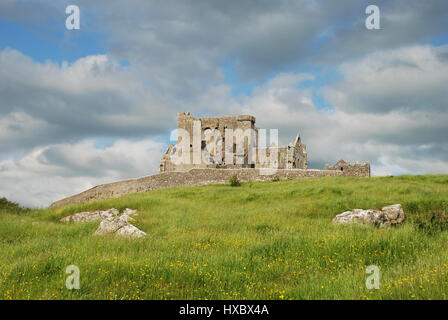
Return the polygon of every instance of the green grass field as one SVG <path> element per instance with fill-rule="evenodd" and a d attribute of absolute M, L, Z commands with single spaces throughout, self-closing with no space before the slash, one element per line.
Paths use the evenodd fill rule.
<path fill-rule="evenodd" d="M 448 224 L 446 214 L 448 207 L 448 175 L 426 175 L 370 178 L 329 178 L 251 183 L 244 183 L 239 187 L 216 185 L 164 189 L 81 205 L 75 205 L 57 209 L 0 212 L 0 298 L 5 299 L 446 299 L 448 294 Z M 99 223 L 75 224 L 61 224 L 57 219 L 76 212 L 110 207 L 139 209 L 135 225 L 149 234 L 144 238 L 134 240 L 92 236 Z M 377 208 L 396 203 L 403 204 L 407 220 L 402 226 L 390 229 L 353 225 L 348 226 L 332 225 L 332 218 L 337 214 L 353 208 Z M 80 268 L 80 290 L 68 290 L 65 285 L 66 269 L 71 264 Z M 365 284 L 368 275 L 365 270 L 371 264 L 381 268 L 380 289 L 367 290 Z"/>

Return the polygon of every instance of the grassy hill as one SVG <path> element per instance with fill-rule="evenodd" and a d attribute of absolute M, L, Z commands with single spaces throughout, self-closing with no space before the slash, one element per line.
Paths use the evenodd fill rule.
<path fill-rule="evenodd" d="M 369 178 L 329 178 L 251 183 L 244 183 L 239 187 L 216 185 L 164 189 L 81 205 L 75 205 L 56 209 L 0 212 L 0 299 L 446 299 L 448 292 L 448 237 L 446 212 L 448 208 L 448 175 L 427 175 Z M 77 212 L 112 207 L 138 209 L 137 226 L 148 234 L 145 238 L 134 240 L 92 236 L 99 223 L 63 224 L 57 221 L 63 216 Z M 336 214 L 355 208 L 377 208 L 396 203 L 403 204 L 407 220 L 401 227 L 382 229 L 355 225 L 347 226 L 333 225 L 331 221 Z M 65 288 L 66 268 L 69 264 L 80 267 L 81 289 L 71 291 Z M 365 268 L 375 264 L 381 268 L 380 290 L 367 290 Z"/>

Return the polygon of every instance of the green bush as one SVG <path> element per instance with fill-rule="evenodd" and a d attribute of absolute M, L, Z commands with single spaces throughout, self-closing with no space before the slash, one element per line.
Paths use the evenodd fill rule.
<path fill-rule="evenodd" d="M 9 201 L 7 198 L 3 197 L 4 198 L 0 198 L 0 213 L 21 213 L 27 211 L 27 209 L 20 207 L 17 203 Z"/>
<path fill-rule="evenodd" d="M 414 223 L 417 229 L 426 233 L 430 234 L 434 234 L 443 231 L 448 230 L 448 215 L 445 211 L 441 210 L 437 210 L 433 214 L 427 215 L 429 214 L 420 214 L 414 217 Z"/>
<path fill-rule="evenodd" d="M 232 176 L 229 181 L 230 185 L 230 186 L 235 187 L 239 187 L 241 184 L 239 180 L 237 175 L 236 174 Z"/>

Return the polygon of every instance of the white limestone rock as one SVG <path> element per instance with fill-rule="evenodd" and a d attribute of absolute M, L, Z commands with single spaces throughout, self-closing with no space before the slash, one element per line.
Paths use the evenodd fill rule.
<path fill-rule="evenodd" d="M 94 235 L 114 234 L 119 236 L 135 238 L 141 237 L 147 234 L 128 222 L 134 219 L 132 217 L 138 215 L 136 210 L 127 208 L 120 214 L 118 210 L 114 208 L 103 211 L 81 212 L 60 219 L 61 222 L 68 222 L 72 221 L 76 223 L 95 221 L 101 220 L 99 226 L 95 232 Z"/>
<path fill-rule="evenodd" d="M 370 209 L 366 210 L 360 209 L 355 209 L 351 211 L 347 211 L 337 215 L 333 220 L 334 223 L 341 224 L 354 223 L 367 224 L 372 225 L 378 227 L 387 227 L 396 225 L 400 224 L 404 222 L 405 218 L 404 212 L 400 204 L 397 204 L 384 207 L 380 210 L 374 210 Z"/>
<path fill-rule="evenodd" d="M 125 215 L 125 214 L 131 216 L 136 216 L 138 215 L 137 210 L 132 209 L 128 208 L 126 208 L 123 212 L 122 214 Z"/>
<path fill-rule="evenodd" d="M 108 218 L 116 216 L 120 213 L 119 212 L 116 208 L 112 208 L 104 211 L 83 212 L 77 213 L 60 219 L 61 222 L 68 222 L 72 221 L 76 223 L 83 222 L 99 221 Z"/>
<path fill-rule="evenodd" d="M 114 234 L 120 236 L 138 238 L 146 235 L 147 234 L 134 226 L 118 215 L 117 217 L 109 218 L 102 220 L 98 228 L 94 234 L 97 235 Z"/>
<path fill-rule="evenodd" d="M 97 229 L 94 234 L 99 235 L 115 233 L 115 232 L 126 224 L 126 222 L 118 218 L 109 218 L 101 221 L 98 228 Z"/>
<path fill-rule="evenodd" d="M 133 216 L 137 216 L 137 210 L 131 210 L 133 209 L 126 208 L 120 216 L 120 219 L 126 222 L 127 222 L 134 219 Z"/>
<path fill-rule="evenodd" d="M 405 215 L 402 207 L 401 204 L 397 204 L 388 206 L 382 208 L 382 212 L 384 216 L 385 221 L 382 226 L 387 227 L 385 226 L 395 225 L 403 223 L 405 219 Z"/>
<path fill-rule="evenodd" d="M 146 236 L 146 233 L 142 231 L 133 225 L 128 223 L 126 224 L 115 232 L 116 235 L 126 237 L 138 238 Z"/>

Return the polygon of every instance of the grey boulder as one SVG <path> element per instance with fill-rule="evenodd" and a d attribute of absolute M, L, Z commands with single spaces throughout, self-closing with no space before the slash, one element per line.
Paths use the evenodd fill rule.
<path fill-rule="evenodd" d="M 117 209 L 113 208 L 104 211 L 82 212 L 71 215 L 60 219 L 61 222 L 73 222 L 77 223 L 95 221 L 101 221 L 97 229 L 94 234 L 97 235 L 113 234 L 124 237 L 138 238 L 146 235 L 147 234 L 136 227 L 129 222 L 134 216 L 138 215 L 136 210 L 126 208 L 121 214 Z"/>
<path fill-rule="evenodd" d="M 395 204 L 388 206 L 384 207 L 380 210 L 375 210 L 369 209 L 365 210 L 361 209 L 355 209 L 351 211 L 347 211 L 337 215 L 335 217 L 333 220 L 334 223 L 341 224 L 355 223 L 372 225 L 378 227 L 387 227 L 397 225 L 403 223 L 405 219 L 405 215 L 401 205 L 399 204 Z"/>
<path fill-rule="evenodd" d="M 67 216 L 59 220 L 62 222 L 68 222 L 72 221 L 77 223 L 81 222 L 85 222 L 98 221 L 108 218 L 116 216 L 120 213 L 119 212 L 116 208 L 112 208 L 107 210 L 101 211 L 101 210 L 90 212 L 82 212 Z"/>
<path fill-rule="evenodd" d="M 137 238 L 142 237 L 146 235 L 146 233 L 142 231 L 128 222 L 129 218 L 121 216 L 113 217 L 102 220 L 98 228 L 94 234 L 97 235 L 114 234 L 120 236 L 126 237 Z"/>

